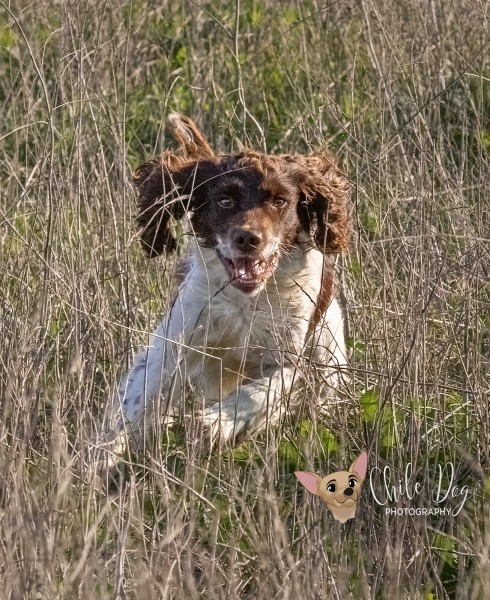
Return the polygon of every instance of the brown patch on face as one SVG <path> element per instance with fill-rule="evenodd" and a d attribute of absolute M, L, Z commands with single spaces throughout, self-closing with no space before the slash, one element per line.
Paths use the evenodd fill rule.
<path fill-rule="evenodd" d="M 281 198 L 285 200 L 290 201 L 297 198 L 298 194 L 296 187 L 290 184 L 279 177 L 269 176 L 265 176 L 263 180 L 262 186 L 266 199 L 270 200 L 275 199 L 279 199 Z"/>
<path fill-rule="evenodd" d="M 296 239 L 300 225 L 297 208 L 299 197 L 299 193 L 297 187 L 285 177 L 273 176 L 266 176 L 262 184 L 262 188 L 267 201 L 266 206 L 277 231 L 277 237 L 280 237 L 281 244 L 283 248 L 292 245 Z"/>

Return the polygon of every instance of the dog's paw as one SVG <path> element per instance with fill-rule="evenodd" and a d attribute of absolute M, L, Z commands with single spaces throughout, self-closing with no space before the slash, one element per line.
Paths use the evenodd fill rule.
<path fill-rule="evenodd" d="M 260 416 L 246 411 L 237 411 L 235 402 L 232 401 L 221 404 L 217 403 L 201 411 L 197 414 L 202 430 L 202 438 L 205 445 L 210 447 L 223 446 L 232 446 L 239 443 L 250 434 L 259 429 L 263 420 Z"/>
<path fill-rule="evenodd" d="M 211 447 L 233 445 L 238 442 L 240 438 L 244 436 L 247 429 L 247 422 L 237 416 L 227 414 L 223 407 L 217 404 L 203 410 L 197 415 L 201 425 L 202 431 L 202 438 L 205 445 Z"/>

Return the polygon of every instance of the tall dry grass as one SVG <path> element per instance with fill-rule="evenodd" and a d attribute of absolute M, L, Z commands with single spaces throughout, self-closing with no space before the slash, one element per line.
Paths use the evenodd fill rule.
<path fill-rule="evenodd" d="M 490 87 L 488 3 L 445 0 L 268 3 L 258 0 L 195 2 L 78 0 L 26 2 L 21 0 L 0 4 L 0 568 L 0 598 L 435 598 L 486 599 L 490 583 L 489 547 L 489 299 Z M 130 170 L 167 143 L 163 122 L 169 109 L 188 113 L 202 125 L 215 145 L 230 150 L 243 143 L 276 151 L 306 151 L 325 146 L 337 151 L 354 185 L 353 207 L 358 230 L 349 256 L 342 260 L 341 276 L 347 307 L 352 380 L 337 402 L 319 415 L 308 409 L 302 418 L 219 456 L 201 457 L 191 430 L 164 430 L 152 452 L 127 464 L 128 482 L 113 497 L 98 493 L 78 463 L 100 424 L 105 403 L 131 355 L 161 315 L 173 284 L 171 263 L 146 261 L 138 248 Z M 370 468 L 391 466 L 396 480 L 412 462 L 415 478 L 425 484 L 420 503 L 430 504 L 429 489 L 439 464 L 454 463 L 458 487 L 466 485 L 470 494 L 459 516 L 387 516 L 375 502 L 366 483 L 355 523 L 341 528 L 315 498 L 300 493 L 293 472 L 297 467 L 326 472 L 344 468 L 361 448 L 369 448 Z"/>

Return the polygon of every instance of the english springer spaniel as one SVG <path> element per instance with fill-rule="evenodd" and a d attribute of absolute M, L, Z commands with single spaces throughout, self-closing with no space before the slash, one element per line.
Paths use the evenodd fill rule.
<path fill-rule="evenodd" d="M 310 389 L 304 375 L 314 373 L 323 397 L 332 396 L 346 361 L 342 312 L 336 297 L 334 256 L 347 248 L 351 226 L 348 205 L 348 182 L 329 155 L 318 153 L 306 155 L 270 155 L 251 150 L 233 154 L 215 154 L 190 118 L 173 113 L 169 120 L 182 152 L 169 152 L 137 169 L 134 180 L 139 196 L 139 222 L 144 250 L 151 257 L 176 250 L 175 223 L 184 216 L 191 238 L 182 270 L 182 278 L 170 309 L 118 389 L 119 422 L 116 428 L 121 450 L 127 439 L 139 440 L 152 413 L 161 412 L 169 419 L 184 397 L 183 390 L 189 385 L 201 404 L 197 413 L 212 441 L 231 445 L 267 424 L 275 424 L 287 408 L 294 391 Z"/>

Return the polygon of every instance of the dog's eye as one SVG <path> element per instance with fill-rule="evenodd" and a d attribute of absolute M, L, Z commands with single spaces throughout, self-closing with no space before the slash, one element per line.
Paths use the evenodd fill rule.
<path fill-rule="evenodd" d="M 286 203 L 286 201 L 285 199 L 280 197 L 277 197 L 272 200 L 272 205 L 277 208 L 283 207 Z"/>
<path fill-rule="evenodd" d="M 327 488 L 328 491 L 334 493 L 336 490 L 336 485 L 332 483 L 333 484 L 328 485 Z"/>
<path fill-rule="evenodd" d="M 223 208 L 232 208 L 234 204 L 233 200 L 231 198 L 227 197 L 223 197 L 218 200 L 219 207 L 220 206 Z"/>
<path fill-rule="evenodd" d="M 354 488 L 357 482 L 354 478 L 351 478 L 349 481 L 349 487 Z"/>

